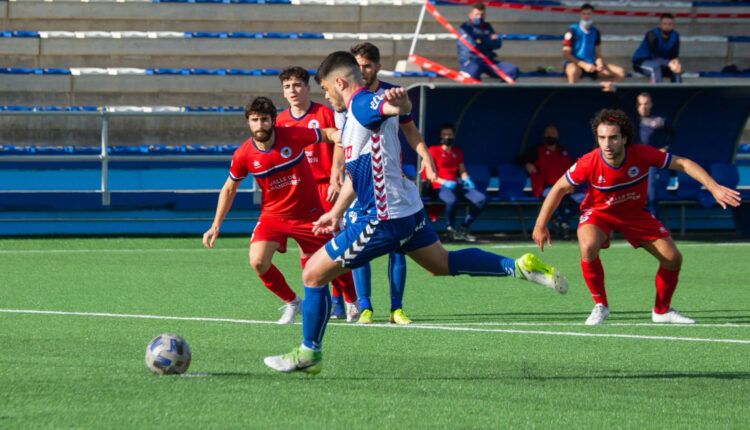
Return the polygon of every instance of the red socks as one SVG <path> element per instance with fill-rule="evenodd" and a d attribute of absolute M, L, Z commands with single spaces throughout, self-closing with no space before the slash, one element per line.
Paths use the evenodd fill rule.
<path fill-rule="evenodd" d="M 297 297 L 295 292 L 288 285 L 282 273 L 278 270 L 276 266 L 272 265 L 271 266 L 268 271 L 259 276 L 262 281 L 267 288 L 285 302 L 290 303 Z"/>
<path fill-rule="evenodd" d="M 601 304 L 608 307 L 604 278 L 604 271 L 600 260 L 598 257 L 594 260 L 589 262 L 582 260 L 580 261 L 584 279 L 596 304 Z"/>
<path fill-rule="evenodd" d="M 672 297 L 677 286 L 679 275 L 679 270 L 673 271 L 668 270 L 661 266 L 660 266 L 656 276 L 656 297 L 655 301 L 654 312 L 658 314 L 663 314 L 669 311 Z"/>
<path fill-rule="evenodd" d="M 336 292 L 339 291 L 339 295 L 343 293 L 344 298 L 347 303 L 353 303 L 358 299 L 352 274 L 353 273 L 349 272 L 334 279 L 331 283 L 333 287 L 334 296 L 336 296 Z"/>

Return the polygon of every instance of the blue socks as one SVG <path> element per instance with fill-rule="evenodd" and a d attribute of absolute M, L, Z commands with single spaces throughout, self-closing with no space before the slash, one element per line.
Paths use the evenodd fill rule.
<path fill-rule="evenodd" d="M 331 308 L 331 297 L 329 289 L 327 285 L 320 287 L 304 287 L 305 293 L 304 299 L 302 305 L 303 346 L 315 350 L 320 350 L 324 332 L 330 316 Z"/>
<path fill-rule="evenodd" d="M 371 265 L 368 263 L 363 266 L 352 270 L 352 272 L 356 290 L 360 305 L 360 310 L 373 309 L 370 301 L 371 293 Z"/>
<path fill-rule="evenodd" d="M 393 252 L 389 254 L 389 265 L 388 267 L 389 273 L 391 304 L 391 311 L 402 308 L 403 306 L 402 302 L 405 288 L 406 276 L 406 258 L 404 254 Z"/>
<path fill-rule="evenodd" d="M 514 276 L 515 272 L 515 260 L 511 258 L 488 252 L 482 250 L 477 248 L 469 248 L 456 251 L 448 252 L 449 271 L 452 276 L 463 274 L 473 276 Z"/>

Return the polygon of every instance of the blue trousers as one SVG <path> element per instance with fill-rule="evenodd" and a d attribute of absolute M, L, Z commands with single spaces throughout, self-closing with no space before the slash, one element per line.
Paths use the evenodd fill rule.
<path fill-rule="evenodd" d="M 457 204 L 462 198 L 468 201 L 470 205 L 469 209 L 462 224 L 463 227 L 469 227 L 479 215 L 486 204 L 486 196 L 481 192 L 475 189 L 471 189 L 465 188 L 459 185 L 452 190 L 444 187 L 439 190 L 438 197 L 446 206 L 446 215 L 448 219 L 449 226 L 455 227 L 455 221 L 457 209 Z"/>
<path fill-rule="evenodd" d="M 466 62 L 462 63 L 460 69 L 474 78 L 480 80 L 482 74 L 486 74 L 491 77 L 499 78 L 498 74 L 489 67 L 485 62 L 480 59 L 468 60 Z M 503 61 L 497 61 L 495 64 L 510 77 L 515 80 L 519 74 L 519 68 L 515 65 L 511 63 Z"/>
<path fill-rule="evenodd" d="M 651 83 L 662 83 L 664 77 L 670 77 L 671 82 L 676 83 L 682 83 L 682 78 L 681 74 L 674 74 L 668 66 L 669 60 L 662 58 L 658 59 L 654 59 L 646 60 L 639 64 L 634 64 L 634 70 L 649 77 Z"/>

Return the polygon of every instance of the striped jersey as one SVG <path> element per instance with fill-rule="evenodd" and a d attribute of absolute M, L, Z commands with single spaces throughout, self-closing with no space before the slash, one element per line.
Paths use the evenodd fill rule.
<path fill-rule="evenodd" d="M 589 184 L 589 189 L 584 200 L 581 204 L 581 211 L 592 209 L 619 215 L 642 212 L 647 205 L 647 190 L 649 167 L 665 169 L 669 167 L 672 158 L 671 154 L 646 145 L 638 144 L 625 146 L 625 157 L 620 167 L 614 167 L 606 162 L 598 148 L 584 155 L 568 169 L 565 175 L 569 183 L 576 186 L 585 184 Z"/>
<path fill-rule="evenodd" d="M 352 181 L 359 203 L 358 215 L 381 220 L 396 219 L 409 216 L 421 210 L 423 206 L 415 184 L 403 176 L 401 168 L 401 149 L 398 135 L 399 129 L 399 118 L 395 116 L 386 116 L 381 112 L 385 102 L 382 96 L 362 88 L 353 95 L 348 104 L 342 132 L 342 141 L 344 148 L 347 171 Z"/>
<path fill-rule="evenodd" d="M 301 127 L 275 127 L 273 147 L 264 151 L 258 148 L 251 136 L 243 145 L 234 152 L 230 172 L 230 178 L 238 182 L 250 175 L 254 176 L 262 192 L 261 217 L 273 216 L 279 218 L 295 220 L 306 220 L 319 217 L 323 212 L 312 171 L 306 159 L 305 148 L 309 145 L 319 143 L 321 139 L 320 130 Z"/>

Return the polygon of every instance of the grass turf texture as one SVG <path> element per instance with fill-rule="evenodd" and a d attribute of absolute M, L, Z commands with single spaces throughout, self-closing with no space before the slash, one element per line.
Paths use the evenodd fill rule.
<path fill-rule="evenodd" d="M 203 428 L 360 428 L 504 428 L 527 427 L 585 428 L 687 428 L 745 427 L 750 417 L 750 343 L 716 343 L 633 337 L 578 337 L 538 333 L 543 332 L 750 340 L 750 303 L 745 276 L 750 249 L 745 243 L 722 245 L 679 242 L 686 259 L 673 305 L 705 325 L 688 327 L 635 325 L 650 322 L 656 261 L 642 250 L 634 251 L 621 241 L 603 254 L 612 313 L 607 325 L 593 328 L 581 325 L 594 305 L 581 278 L 576 243 L 558 242 L 542 256 L 565 271 L 572 287 L 567 296 L 513 279 L 471 278 L 433 278 L 410 261 L 404 307 L 415 322 L 433 327 L 354 326 L 331 322 L 326 333 L 323 372 L 316 377 L 274 374 L 261 363 L 264 356 L 287 351 L 301 342 L 301 326 L 83 316 L 0 313 L 0 428 L 131 428 L 137 426 Z M 279 300 L 267 292 L 247 264 L 246 239 L 221 238 L 215 250 L 202 250 L 198 239 L 159 239 L 108 239 L 0 240 L 0 308 L 194 317 L 210 317 L 273 321 L 278 318 Z M 182 334 L 194 350 L 189 377 L 158 377 L 149 373 L 142 361 L 147 341 L 163 331 Z M 373 301 L 377 323 L 387 322 L 389 302 L 384 258 L 373 265 Z M 291 245 L 289 254 L 275 256 L 275 261 L 295 290 L 301 292 L 298 254 Z M 487 249 L 515 257 L 533 249 L 529 243 L 485 245 Z M 709 326 L 731 322 L 738 326 Z"/>

